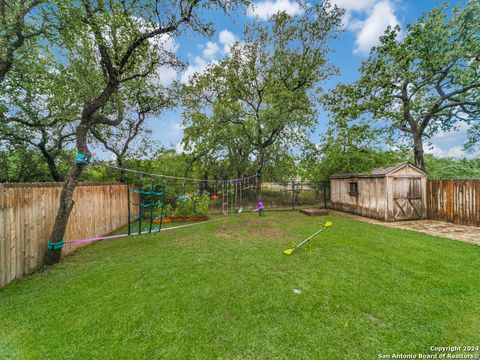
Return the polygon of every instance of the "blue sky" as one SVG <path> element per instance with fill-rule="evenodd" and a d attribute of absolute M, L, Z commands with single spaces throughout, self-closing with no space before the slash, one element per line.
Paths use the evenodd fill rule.
<path fill-rule="evenodd" d="M 326 91 L 340 82 L 350 82 L 358 79 L 358 67 L 388 25 L 398 24 L 404 29 L 407 24 L 413 22 L 423 13 L 440 4 L 438 1 L 428 0 L 330 0 L 345 9 L 344 26 L 345 31 L 331 44 L 334 51 L 329 58 L 340 70 L 340 74 L 326 83 L 324 87 Z M 184 71 L 178 72 L 165 68 L 160 74 L 166 84 L 175 79 L 185 81 L 192 72 L 202 71 L 209 62 L 217 60 L 228 54 L 229 48 L 236 39 L 240 39 L 244 25 L 256 16 L 265 20 L 275 11 L 284 10 L 293 15 L 302 12 L 294 0 L 266 0 L 255 2 L 252 8 L 226 16 L 219 12 L 211 12 L 209 20 L 214 23 L 216 33 L 209 39 L 193 34 L 185 34 L 170 45 L 176 52 L 178 57 L 188 65 Z M 150 119 L 149 125 L 154 130 L 154 137 L 167 147 L 174 147 L 180 150 L 179 144 L 182 138 L 181 109 L 175 109 L 164 113 L 160 118 Z M 439 157 L 450 156 L 461 158 L 465 156 L 462 146 L 469 126 L 461 125 L 457 132 L 441 133 L 434 137 L 426 151 L 434 154 Z M 318 120 L 316 132 L 312 137 L 312 141 L 318 141 L 328 122 L 328 116 L 322 113 Z M 452 6 L 465 1 L 449 1 Z M 478 154 L 467 154 L 467 158 L 480 155 Z"/>

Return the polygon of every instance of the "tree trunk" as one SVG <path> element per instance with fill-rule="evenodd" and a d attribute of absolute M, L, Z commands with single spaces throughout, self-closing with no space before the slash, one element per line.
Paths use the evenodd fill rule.
<path fill-rule="evenodd" d="M 257 182 L 256 193 L 257 201 L 263 200 L 262 199 L 262 190 L 261 192 L 262 184 L 262 173 L 264 165 L 264 156 L 263 151 L 259 151 L 259 157 L 257 169 Z"/>
<path fill-rule="evenodd" d="M 125 171 L 120 170 L 118 173 L 118 181 L 124 183 L 126 182 L 126 175 Z M 123 162 L 123 158 L 117 155 L 116 160 L 117 165 L 119 168 L 123 168 L 124 163 Z"/>
<path fill-rule="evenodd" d="M 424 154 L 423 145 L 423 140 L 421 135 L 414 135 L 414 147 L 413 145 L 414 157 L 415 165 L 423 170 L 425 170 Z"/>
<path fill-rule="evenodd" d="M 55 224 L 50 239 L 51 243 L 58 243 L 62 241 L 64 236 L 70 214 L 74 204 L 73 197 L 73 193 L 83 171 L 83 165 L 74 164 L 67 180 L 64 183 L 60 198 L 60 206 L 55 220 Z M 61 250 L 54 250 L 48 249 L 46 256 L 46 264 L 49 265 L 59 262 L 61 254 Z"/>
<path fill-rule="evenodd" d="M 60 197 L 59 210 L 58 210 L 54 225 L 50 238 L 50 242 L 54 244 L 62 242 L 64 240 L 64 236 L 70 214 L 74 204 L 73 197 L 73 193 L 79 181 L 85 165 L 83 164 L 78 164 L 75 162 L 66 180 L 63 185 Z M 77 128 L 76 135 L 77 147 L 77 151 L 90 157 L 91 155 L 87 146 L 87 135 L 88 129 L 85 124 L 80 124 Z M 47 250 L 45 261 L 47 265 L 51 265 L 60 261 L 61 254 L 61 249 L 53 250 L 49 247 Z"/>
<path fill-rule="evenodd" d="M 41 147 L 40 146 L 40 150 L 46 162 L 52 178 L 54 182 L 61 182 L 65 179 L 60 174 L 54 158 L 45 148 Z"/>

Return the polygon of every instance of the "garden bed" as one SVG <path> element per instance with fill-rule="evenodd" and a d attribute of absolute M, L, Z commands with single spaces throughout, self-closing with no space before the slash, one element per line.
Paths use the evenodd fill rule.
<path fill-rule="evenodd" d="M 196 222 L 205 221 L 209 219 L 209 217 L 205 215 L 194 215 L 196 216 L 184 217 L 167 217 L 163 219 L 163 223 L 183 222 Z M 160 223 L 160 219 L 154 219 L 154 223 Z"/>

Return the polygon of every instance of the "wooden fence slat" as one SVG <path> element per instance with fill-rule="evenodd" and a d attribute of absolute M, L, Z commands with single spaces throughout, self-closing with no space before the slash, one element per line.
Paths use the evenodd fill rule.
<path fill-rule="evenodd" d="M 451 222 L 464 225 L 476 226 L 480 226 L 480 178 L 473 180 L 428 180 L 427 187 L 427 213 L 429 219 Z"/>
<path fill-rule="evenodd" d="M 43 265 L 47 244 L 55 219 L 58 209 L 61 190 L 61 184 L 7 184 L 0 186 L 0 288 L 17 278 L 35 271 Z M 79 184 L 74 193 L 75 204 L 70 217 L 65 236 L 65 240 L 79 239 L 89 237 L 105 235 L 126 224 L 127 220 L 127 184 Z M 84 244 L 66 245 L 64 254 L 68 254 Z"/>

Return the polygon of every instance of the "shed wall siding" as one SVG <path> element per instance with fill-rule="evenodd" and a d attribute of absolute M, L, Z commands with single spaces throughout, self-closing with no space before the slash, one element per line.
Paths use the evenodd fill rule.
<path fill-rule="evenodd" d="M 332 208 L 343 211 L 354 213 L 360 215 L 378 219 L 385 220 L 386 199 L 385 198 L 385 178 L 361 178 L 357 179 L 331 179 L 331 200 Z M 349 196 L 350 182 L 353 181 L 358 182 L 358 196 Z"/>
<path fill-rule="evenodd" d="M 416 209 L 408 208 L 415 218 L 417 211 L 421 218 L 426 218 L 426 194 L 427 181 L 426 174 L 412 165 L 405 163 L 394 170 L 386 173 L 375 173 L 371 176 L 362 175 L 357 178 L 331 178 L 331 200 L 332 208 L 343 211 L 349 212 L 368 217 L 388 221 L 392 221 L 396 220 L 395 214 L 411 206 L 410 201 Z M 413 189 L 407 178 L 413 178 L 420 179 L 420 185 L 422 197 L 421 201 L 413 198 L 418 194 L 417 184 Z M 350 182 L 355 181 L 358 183 L 358 196 L 349 196 Z M 410 213 L 404 210 L 401 214 L 406 213 L 405 218 L 410 217 Z M 394 199 L 395 195 L 395 188 L 397 192 L 397 205 Z M 412 182 L 416 185 L 416 180 Z"/>

